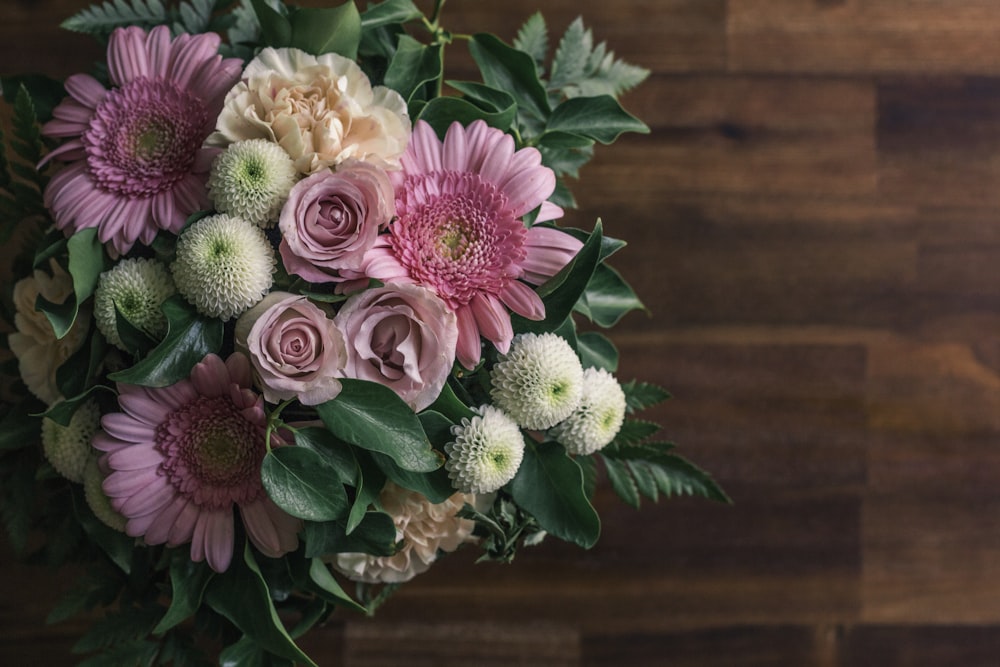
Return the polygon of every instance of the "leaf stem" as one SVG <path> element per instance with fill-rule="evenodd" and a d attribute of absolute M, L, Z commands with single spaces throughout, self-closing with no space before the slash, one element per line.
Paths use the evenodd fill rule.
<path fill-rule="evenodd" d="M 281 412 L 290 404 L 295 400 L 293 399 L 288 399 L 277 406 L 268 416 L 268 420 L 265 435 L 265 443 L 268 454 L 272 451 L 271 442 L 273 432 L 285 424 L 280 419 Z"/>

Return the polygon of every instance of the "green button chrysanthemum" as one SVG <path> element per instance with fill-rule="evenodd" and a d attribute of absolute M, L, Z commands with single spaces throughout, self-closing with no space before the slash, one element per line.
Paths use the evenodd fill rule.
<path fill-rule="evenodd" d="M 499 409 L 487 405 L 477 409 L 475 417 L 462 419 L 461 424 L 452 427 L 452 434 L 455 439 L 444 446 L 448 459 L 445 465 L 453 485 L 460 492 L 477 494 L 494 492 L 514 477 L 522 461 L 524 453 L 524 443 L 522 434 L 516 423 Z"/>
<path fill-rule="evenodd" d="M 516 336 L 512 342 L 510 351 L 493 367 L 491 396 L 495 404 L 512 417 L 517 424 L 525 428 L 539 430 L 547 429 L 566 418 L 578 405 L 581 393 L 583 371 L 580 361 L 567 341 L 556 334 L 548 333 L 539 335 L 530 333 Z"/>
<path fill-rule="evenodd" d="M 167 332 L 167 320 L 160 308 L 163 302 L 177 291 L 166 267 L 155 259 L 123 259 L 112 269 L 101 274 L 94 296 L 94 316 L 98 328 L 108 341 L 120 349 L 127 351 L 118 331 L 116 309 L 135 327 L 158 339 Z"/>
<path fill-rule="evenodd" d="M 76 483 L 82 483 L 84 478 L 84 468 L 93 451 L 91 444 L 91 439 L 98 429 L 101 415 L 97 403 L 91 400 L 80 406 L 73 415 L 68 426 L 64 426 L 48 418 L 43 418 L 41 437 L 44 454 L 55 470 L 64 477 Z"/>
<path fill-rule="evenodd" d="M 228 320 L 250 308 L 263 298 L 271 286 L 276 262 L 273 250 L 261 229 L 242 219 L 220 213 L 203 219 L 192 225 L 179 237 L 176 248 L 176 258 L 171 268 L 178 291 L 205 316 Z"/>
<path fill-rule="evenodd" d="M 126 525 L 126 519 L 112 507 L 109 499 L 102 488 L 104 477 L 100 470 L 96 456 L 92 456 L 87 461 L 84 468 L 83 479 L 85 498 L 90 508 L 98 519 L 111 528 L 124 533 Z"/>
<path fill-rule="evenodd" d="M 277 220 L 282 206 L 295 182 L 298 173 L 291 158 L 277 143 L 261 139 L 254 139 L 237 142 L 231 145 L 215 159 L 208 182 L 209 195 L 218 211 L 236 216 L 262 227 L 268 227 Z"/>
<path fill-rule="evenodd" d="M 584 371 L 583 380 L 583 390 L 579 406 L 568 418 L 550 430 L 548 434 L 565 447 L 571 454 L 588 455 L 601 449 L 612 441 L 619 431 L 623 423 L 626 410 L 626 397 L 620 385 L 613 375 L 602 369 L 589 368 Z"/>

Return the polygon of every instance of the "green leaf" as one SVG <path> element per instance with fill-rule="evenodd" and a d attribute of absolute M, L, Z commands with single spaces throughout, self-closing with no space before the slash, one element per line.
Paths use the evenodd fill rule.
<path fill-rule="evenodd" d="M 219 655 L 219 667 L 294 667 L 294 663 L 278 658 L 264 651 L 258 643 L 250 637 L 244 635 L 240 640 L 226 647 Z"/>
<path fill-rule="evenodd" d="M 635 508 L 639 508 L 640 504 L 640 498 L 638 488 L 626 464 L 610 458 L 605 457 L 604 460 L 608 475 L 609 480 L 614 491 L 624 502 Z"/>
<path fill-rule="evenodd" d="M 261 477 L 264 488 L 273 502 L 292 516 L 313 521 L 327 521 L 339 518 L 347 512 L 348 507 L 347 496 L 339 480 L 337 470 L 320 455 L 308 449 L 292 446 L 272 448 L 265 456 L 261 468 Z"/>
<path fill-rule="evenodd" d="M 656 433 L 660 430 L 660 425 L 649 421 L 631 419 L 627 419 L 624 423 L 612 442 L 613 446 L 619 446 L 624 447 L 637 445 Z"/>
<path fill-rule="evenodd" d="M 557 329 L 570 314 L 593 275 L 597 266 L 602 244 L 603 225 L 599 219 L 592 233 L 574 259 L 556 275 L 540 287 L 538 291 L 545 305 L 545 319 L 538 321 L 529 320 L 515 314 L 511 318 L 515 332 L 522 333 L 528 332 L 540 333 Z"/>
<path fill-rule="evenodd" d="M 170 563 L 171 592 L 170 605 L 166 613 L 153 630 L 154 634 L 160 635 L 173 628 L 191 616 L 200 608 L 205 591 L 215 573 L 204 563 L 194 563 L 185 555 L 177 554 Z"/>
<path fill-rule="evenodd" d="M 205 601 L 212 609 L 232 622 L 239 630 L 252 639 L 263 649 L 288 660 L 299 661 L 311 666 L 316 667 L 315 663 L 298 648 L 282 624 L 270 596 L 267 584 L 262 575 L 248 544 L 243 549 L 243 559 L 235 558 L 224 576 L 213 577 L 205 592 Z"/>
<path fill-rule="evenodd" d="M 438 397 L 428 410 L 434 411 L 443 415 L 453 423 L 460 423 L 462 418 L 472 418 L 475 414 L 472 409 L 457 396 L 454 389 L 450 383 L 446 383 Z"/>
<path fill-rule="evenodd" d="M 570 24 L 560 41 L 553 62 L 549 85 L 549 89 L 566 97 L 589 96 L 607 94 L 616 98 L 628 90 L 636 86 L 648 77 L 649 71 L 617 59 L 612 51 L 608 50 L 604 42 L 594 46 L 592 32 L 584 27 L 582 19 L 578 18 Z"/>
<path fill-rule="evenodd" d="M 593 42 L 592 33 L 584 27 L 582 18 L 577 17 L 568 27 L 561 39 L 554 56 L 550 74 L 549 87 L 558 89 L 585 76 L 586 66 L 590 56 Z"/>
<path fill-rule="evenodd" d="M 625 314 L 634 310 L 645 310 L 645 307 L 629 284 L 621 276 L 617 271 L 605 264 L 600 264 L 596 269 L 586 289 L 575 306 L 576 310 L 601 327 L 608 328 L 615 326 Z"/>
<path fill-rule="evenodd" d="M 462 94 L 465 100 L 470 102 L 487 112 L 494 113 L 504 117 L 509 115 L 512 121 L 517 107 L 514 99 L 507 91 L 498 90 L 477 82 L 471 82 L 448 80 L 448 85 Z"/>
<path fill-rule="evenodd" d="M 168 320 L 168 331 L 163 341 L 138 363 L 130 368 L 110 374 L 109 379 L 122 383 L 154 387 L 163 387 L 171 385 L 189 376 L 192 368 L 207 355 L 219 352 L 223 341 L 224 325 L 220 320 L 201 315 L 179 295 L 174 295 L 164 302 L 162 309 Z"/>
<path fill-rule="evenodd" d="M 378 383 L 353 379 L 342 379 L 342 392 L 334 399 L 317 406 L 317 412 L 329 431 L 343 440 L 363 449 L 380 452 L 387 455 L 403 469 L 418 472 L 429 472 L 440 467 L 443 462 L 443 456 L 432 449 L 415 414 L 392 390 Z"/>
<path fill-rule="evenodd" d="M 466 126 L 477 120 L 483 120 L 490 126 L 505 131 L 509 129 L 514 119 L 516 110 L 512 108 L 495 112 L 486 110 L 466 100 L 453 97 L 438 97 L 429 101 L 419 112 L 418 119 L 423 120 L 431 125 L 439 137 L 443 138 L 449 126 L 456 122 Z"/>
<path fill-rule="evenodd" d="M 391 516 L 381 511 L 369 511 L 349 536 L 346 531 L 346 521 L 342 520 L 326 522 L 305 522 L 303 537 L 306 544 L 305 554 L 308 559 L 334 553 L 353 552 L 367 553 L 378 556 L 392 556 L 396 551 L 396 528 Z"/>
<path fill-rule="evenodd" d="M 392 459 L 377 452 L 369 452 L 374 462 L 386 477 L 401 487 L 415 491 L 422 494 L 434 503 L 441 503 L 455 493 L 445 468 L 443 467 L 428 473 L 421 473 L 404 470 L 394 463 Z"/>
<path fill-rule="evenodd" d="M 578 97 L 567 100 L 557 106 L 548 118 L 545 132 L 560 132 L 583 136 L 605 144 L 613 143 L 623 132 L 632 132 L 647 135 L 650 131 L 648 126 L 624 110 L 614 97 L 606 95 L 592 97 Z"/>
<path fill-rule="evenodd" d="M 67 248 L 69 255 L 69 272 L 72 279 L 74 292 L 62 304 L 53 304 L 39 294 L 35 306 L 44 313 L 51 323 L 57 339 L 65 338 L 75 322 L 78 312 L 78 306 L 91 296 L 97 284 L 100 274 L 104 269 L 104 259 L 103 246 L 98 239 L 96 227 L 79 231 L 67 240 Z"/>
<path fill-rule="evenodd" d="M 109 35 L 115 28 L 133 25 L 149 28 L 156 25 L 169 23 L 170 17 L 166 8 L 160 0 L 109 0 L 85 9 L 65 20 L 60 27 L 66 30 L 90 34 L 101 37 Z"/>
<path fill-rule="evenodd" d="M 313 584 L 326 594 L 324 597 L 332 602 L 344 606 L 365 614 L 366 609 L 350 597 L 343 589 L 330 572 L 329 568 L 319 557 L 310 559 L 309 577 Z"/>
<path fill-rule="evenodd" d="M 138 608 L 132 607 L 106 613 L 104 617 L 93 623 L 87 633 L 76 642 L 71 650 L 75 653 L 85 653 L 102 649 L 120 644 L 143 640 L 149 635 L 156 622 L 159 612 L 159 608 Z"/>
<path fill-rule="evenodd" d="M 35 122 L 43 123 L 51 119 L 53 110 L 66 95 L 66 91 L 62 82 L 44 75 L 30 74 L 26 75 L 5 75 L 0 78 L 0 86 L 3 96 L 14 100 L 17 96 L 22 86 L 31 100 Z"/>
<path fill-rule="evenodd" d="M 352 533 L 362 521 L 369 507 L 377 501 L 386 481 L 386 475 L 366 454 L 365 450 L 352 450 L 351 454 L 355 454 L 357 477 L 354 484 L 355 490 L 355 497 L 348 516 L 345 531 L 348 535 Z M 376 453 L 369 453 L 372 457 L 377 456 L 384 458 L 391 463 L 391 459 Z"/>
<path fill-rule="evenodd" d="M 358 464 L 354 457 L 349 445 L 339 440 L 322 426 L 298 428 L 295 433 L 295 441 L 297 446 L 308 449 L 323 457 L 326 461 L 327 465 L 332 466 L 341 484 L 350 486 L 354 485 L 358 472 Z"/>
<path fill-rule="evenodd" d="M 480 70 L 485 84 L 493 88 L 509 92 L 515 99 L 519 108 L 528 112 L 541 120 L 548 118 L 551 110 L 549 104 L 547 94 L 539 79 L 535 63 L 532 56 L 509 46 L 493 35 L 486 33 L 475 34 L 469 44 L 470 51 Z"/>
<path fill-rule="evenodd" d="M 541 12 L 536 12 L 521 26 L 513 43 L 514 48 L 524 52 L 531 56 L 535 62 L 537 71 L 541 74 L 548 52 L 548 32 L 545 20 Z"/>
<path fill-rule="evenodd" d="M 265 44 L 264 45 L 279 48 L 291 45 L 292 28 L 288 18 L 274 9 L 264 0 L 250 0 L 258 21 Z"/>
<path fill-rule="evenodd" d="M 408 35 L 401 35 L 398 42 L 398 47 L 389 64 L 383 83 L 399 93 L 408 104 L 413 99 L 427 99 L 428 95 L 419 95 L 425 85 L 437 81 L 442 75 L 441 48 L 424 45 Z"/>
<path fill-rule="evenodd" d="M 552 149 L 582 149 L 591 147 L 594 143 L 594 139 L 579 134 L 575 134 L 561 131 L 548 131 L 538 138 L 537 143 L 538 146 Z"/>
<path fill-rule="evenodd" d="M 617 371 L 619 356 L 617 349 L 611 340 L 598 332 L 583 332 L 578 335 L 576 348 L 584 368 L 592 367 L 605 370 L 613 374 Z"/>
<path fill-rule="evenodd" d="M 369 5 L 361 15 L 361 21 L 362 29 L 366 31 L 392 24 L 403 23 L 419 19 L 424 16 L 420 9 L 410 0 L 386 0 L 380 3 Z"/>
<path fill-rule="evenodd" d="M 540 526 L 555 536 L 588 549 L 596 543 L 600 532 L 600 519 L 585 494 L 583 473 L 579 465 L 567 455 L 563 447 L 555 443 L 547 442 L 538 444 L 527 442 L 523 461 L 510 486 L 511 493 L 516 503 L 536 518 Z"/>
<path fill-rule="evenodd" d="M 684 458 L 666 451 L 673 447 L 668 443 L 655 443 L 636 447 L 608 447 L 600 453 L 609 469 L 625 462 L 633 475 L 637 473 L 637 480 L 642 482 L 641 488 L 648 490 L 650 481 L 644 478 L 649 474 L 655 482 L 656 488 L 666 497 L 686 495 L 703 497 L 720 502 L 730 504 L 731 500 L 712 478 L 709 474 Z M 647 493 L 650 498 L 656 499 L 655 494 Z"/>
<path fill-rule="evenodd" d="M 622 388 L 625 394 L 627 407 L 630 412 L 636 412 L 651 407 L 664 401 L 670 398 L 669 392 L 653 384 L 633 380 L 622 384 Z"/>
<path fill-rule="evenodd" d="M 361 36 L 361 18 L 354 1 L 350 0 L 339 6 L 331 8 L 297 8 L 291 11 L 289 18 L 291 33 L 290 46 L 294 47 L 315 55 L 334 53 L 352 59 L 356 58 Z"/>
<path fill-rule="evenodd" d="M 10 407 L 0 419 L 0 453 L 30 447 L 36 447 L 41 437 L 41 419 L 36 415 L 31 414 L 33 410 L 25 410 L 22 405 Z"/>
<path fill-rule="evenodd" d="M 104 391 L 114 394 L 114 389 L 103 385 L 92 385 L 83 392 L 70 398 L 55 403 L 41 414 L 50 419 L 63 426 L 68 426 L 73 415 L 79 407 L 81 405 L 92 398 L 92 395 L 100 391 Z"/>
<path fill-rule="evenodd" d="M 114 302 L 115 316 L 115 326 L 122 345 L 136 357 L 141 357 L 157 346 L 158 341 L 143 329 L 133 324 Z"/>

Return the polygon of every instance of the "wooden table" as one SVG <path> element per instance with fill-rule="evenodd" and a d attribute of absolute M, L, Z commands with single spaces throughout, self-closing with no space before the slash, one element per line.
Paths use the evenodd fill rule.
<path fill-rule="evenodd" d="M 401 590 L 372 620 L 345 615 L 304 642 L 321 665 L 796 666 L 800 667 L 1000 665 L 1000 2 L 989 0 L 507 0 L 503 3 L 451 0 L 444 13 L 455 31 L 486 29 L 508 39 L 538 4 L 557 35 L 579 13 L 621 57 L 653 70 L 649 81 L 623 101 L 654 130 L 600 150 L 575 187 L 581 206 L 566 217 L 572 225 L 589 227 L 599 215 L 608 234 L 630 241 L 617 263 L 653 313 L 629 315 L 613 334 L 624 355 L 620 375 L 664 384 L 676 397 L 653 414 L 687 455 L 713 472 L 737 502 L 732 508 L 686 499 L 630 510 L 603 487 L 596 501 L 604 523 L 602 542 L 588 552 L 552 541 L 520 554 L 514 566 L 474 565 L 471 551 L 448 558 Z M 5 550 L 0 586 L 0 664 L 67 665 L 76 625 L 44 626 L 43 617 L 64 581 L 11 562 Z M 87 3 L 80 0 L 19 0 L 0 8 L 0 69 L 66 75 L 82 69 L 101 53 L 87 38 L 59 33 L 55 24 Z"/>

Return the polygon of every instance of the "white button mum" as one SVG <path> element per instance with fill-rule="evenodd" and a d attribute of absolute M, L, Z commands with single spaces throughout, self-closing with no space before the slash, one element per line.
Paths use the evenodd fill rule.
<path fill-rule="evenodd" d="M 577 407 L 581 396 L 583 371 L 580 361 L 567 341 L 554 333 L 536 334 L 517 335 L 513 340 L 510 351 L 493 367 L 491 396 L 495 404 L 514 419 L 517 424 L 525 428 L 539 430 L 550 428 L 564 419 Z"/>
<path fill-rule="evenodd" d="M 626 397 L 620 385 L 613 375 L 602 369 L 589 368 L 584 371 L 583 382 L 583 390 L 579 407 L 567 419 L 550 430 L 549 434 L 573 454 L 588 455 L 600 450 L 614 439 L 623 424 L 626 410 Z"/>
<path fill-rule="evenodd" d="M 218 211 L 242 218 L 261 227 L 267 227 L 276 221 L 283 205 L 298 175 L 292 160 L 278 144 L 262 139 L 239 141 L 231 145 L 215 159 L 208 182 L 209 195 Z"/>
<path fill-rule="evenodd" d="M 178 291 L 205 316 L 228 320 L 250 308 L 262 299 L 271 286 L 276 262 L 273 250 L 261 229 L 244 220 L 225 214 L 219 214 L 202 219 L 195 223 L 179 237 L 176 248 L 176 258 L 171 268 Z"/>
<path fill-rule="evenodd" d="M 84 470 L 93 450 L 91 446 L 91 439 L 98 429 L 101 415 L 97 402 L 92 400 L 80 406 L 73 415 L 68 425 L 64 426 L 48 418 L 43 418 L 41 438 L 45 456 L 58 473 L 72 482 L 82 483 L 84 478 Z"/>
<path fill-rule="evenodd" d="M 452 432 L 455 440 L 446 444 L 444 448 L 449 458 L 445 465 L 454 488 L 464 493 L 482 494 L 496 491 L 514 477 L 522 461 L 524 453 L 524 443 L 522 434 L 516 423 L 499 409 L 487 405 L 478 409 L 475 417 L 462 419 L 461 424 L 453 427 Z"/>
<path fill-rule="evenodd" d="M 94 316 L 98 328 L 108 341 L 120 349 L 128 351 L 118 332 L 116 307 L 131 324 L 155 338 L 161 338 L 167 331 L 167 319 L 160 309 L 163 302 L 177 291 L 166 267 L 155 259 L 133 259 L 120 260 L 112 269 L 101 274 L 94 296 Z"/>

